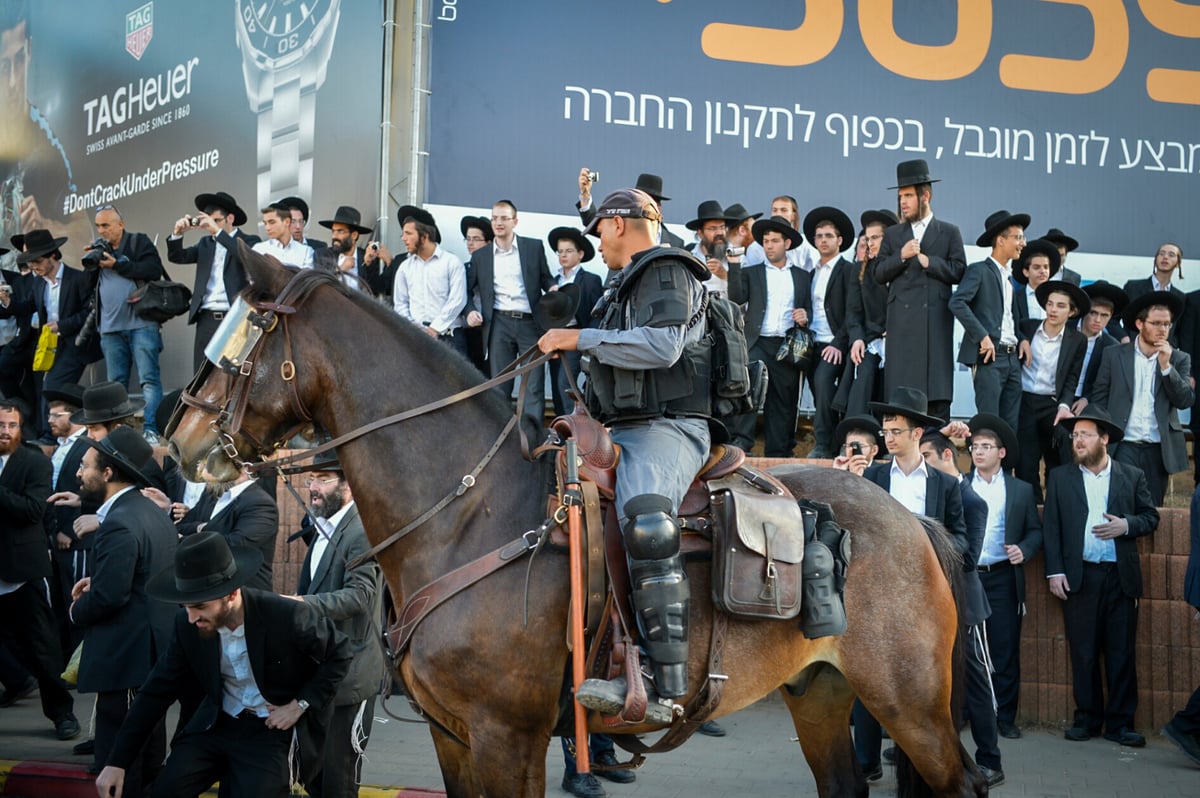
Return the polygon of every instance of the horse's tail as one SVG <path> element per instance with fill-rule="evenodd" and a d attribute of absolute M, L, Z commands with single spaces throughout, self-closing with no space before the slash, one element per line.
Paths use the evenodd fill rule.
<path fill-rule="evenodd" d="M 956 730 L 960 727 L 964 702 L 963 687 L 965 671 L 965 637 L 960 617 L 964 599 L 963 560 L 954 543 L 953 539 L 940 522 L 924 516 L 917 516 L 933 548 L 948 584 L 956 607 L 956 633 L 952 656 L 952 683 L 950 709 L 952 721 Z M 922 798 L 933 795 L 932 791 L 903 750 L 896 745 L 896 776 L 900 798 Z M 960 743 L 960 755 L 970 760 Z"/>

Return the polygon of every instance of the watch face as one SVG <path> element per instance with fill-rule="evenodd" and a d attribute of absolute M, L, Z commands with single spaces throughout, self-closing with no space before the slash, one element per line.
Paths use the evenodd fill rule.
<path fill-rule="evenodd" d="M 328 17 L 332 6 L 336 4 L 336 0 L 239 0 L 239 19 L 250 43 L 255 50 L 278 66 L 302 57 L 309 47 L 313 34 Z"/>

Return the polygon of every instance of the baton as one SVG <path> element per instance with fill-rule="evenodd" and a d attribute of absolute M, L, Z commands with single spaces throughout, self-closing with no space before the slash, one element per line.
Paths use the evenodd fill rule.
<path fill-rule="evenodd" d="M 564 502 L 567 508 L 570 572 L 570 640 L 572 651 L 572 671 L 575 695 L 584 680 L 585 670 L 584 619 L 584 585 L 581 516 L 582 498 L 577 459 L 577 442 L 573 437 L 565 442 L 566 473 L 564 479 Z M 578 773 L 585 774 L 590 773 L 590 753 L 588 738 L 586 709 L 575 699 L 574 704 L 575 735 L 576 741 L 576 768 Z"/>

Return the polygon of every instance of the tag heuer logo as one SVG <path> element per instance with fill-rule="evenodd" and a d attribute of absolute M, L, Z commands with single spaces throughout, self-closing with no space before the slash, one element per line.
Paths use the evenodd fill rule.
<path fill-rule="evenodd" d="M 125 46 L 127 51 L 136 59 L 140 60 L 153 36 L 153 0 L 126 15 L 126 33 Z"/>

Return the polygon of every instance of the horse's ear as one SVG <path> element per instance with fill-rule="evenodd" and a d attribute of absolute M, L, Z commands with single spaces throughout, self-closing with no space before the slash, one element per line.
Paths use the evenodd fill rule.
<path fill-rule="evenodd" d="M 286 273 L 274 257 L 256 252 L 240 236 L 238 242 L 239 256 L 244 267 L 249 283 L 256 292 L 277 294 L 286 282 Z"/>

